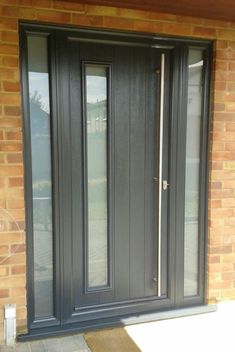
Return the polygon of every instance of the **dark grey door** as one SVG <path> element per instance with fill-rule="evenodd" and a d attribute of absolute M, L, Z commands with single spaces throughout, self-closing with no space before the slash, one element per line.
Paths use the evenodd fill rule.
<path fill-rule="evenodd" d="M 162 216 L 162 226 L 164 234 L 159 250 L 158 232 L 159 214 L 158 204 L 159 142 L 160 78 L 161 55 L 157 49 L 132 46 L 82 43 L 74 39 L 69 41 L 61 62 L 64 72 L 60 73 L 63 97 L 63 135 L 64 181 L 66 185 L 64 196 L 66 207 L 64 214 L 65 218 L 64 246 L 64 316 L 74 321 L 126 313 L 146 309 L 146 303 L 166 296 L 167 264 L 166 250 L 167 246 L 166 212 Z M 167 160 L 162 166 L 167 174 Z M 163 141 L 167 147 L 166 137 Z M 159 284 L 162 290 L 159 295 Z"/>
<path fill-rule="evenodd" d="M 27 220 L 27 290 L 28 322 L 30 333 L 39 335 L 121 322 L 123 324 L 144 319 L 141 313 L 156 312 L 160 310 L 193 305 L 204 304 L 205 269 L 206 203 L 207 113 L 208 109 L 209 69 L 210 49 L 207 42 L 188 42 L 151 37 L 143 35 L 79 29 L 61 28 L 36 24 L 21 24 L 22 87 L 23 91 L 25 177 Z"/>

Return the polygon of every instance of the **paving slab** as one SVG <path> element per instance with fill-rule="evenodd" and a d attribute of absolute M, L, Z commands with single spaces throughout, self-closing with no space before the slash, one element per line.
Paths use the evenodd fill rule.
<path fill-rule="evenodd" d="M 84 339 L 82 334 L 76 334 L 78 335 L 64 336 L 66 337 L 50 338 L 36 341 L 16 343 L 15 346 L 0 346 L 0 352 L 91 352 L 87 345 Z"/>

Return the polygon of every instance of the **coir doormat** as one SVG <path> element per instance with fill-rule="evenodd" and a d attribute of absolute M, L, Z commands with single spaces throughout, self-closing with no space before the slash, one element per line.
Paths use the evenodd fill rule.
<path fill-rule="evenodd" d="M 108 329 L 88 332 L 84 334 L 85 339 L 88 346 L 92 352 L 142 352 L 128 334 L 124 328 L 115 328 L 113 329 Z"/>

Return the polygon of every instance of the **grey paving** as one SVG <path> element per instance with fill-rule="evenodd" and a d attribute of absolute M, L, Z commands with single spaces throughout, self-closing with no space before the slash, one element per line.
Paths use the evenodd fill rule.
<path fill-rule="evenodd" d="M 0 347 L 0 352 L 91 352 L 87 345 L 83 337 L 80 333 L 79 335 L 74 335 L 58 338 L 51 338 L 43 340 L 21 343 L 17 343 L 15 346 L 11 347 L 4 346 Z"/>

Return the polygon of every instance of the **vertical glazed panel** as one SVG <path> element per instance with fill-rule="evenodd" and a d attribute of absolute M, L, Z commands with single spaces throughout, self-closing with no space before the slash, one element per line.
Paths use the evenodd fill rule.
<path fill-rule="evenodd" d="M 33 232 L 34 254 L 34 296 L 35 318 L 38 319 L 53 315 L 53 251 L 52 206 L 52 181 L 51 158 L 51 140 L 49 80 L 47 44 L 47 37 L 32 36 L 28 36 L 28 69 L 30 120 L 31 157 L 32 161 L 32 180 L 33 214 Z"/>
<path fill-rule="evenodd" d="M 107 122 L 108 116 L 107 107 L 108 67 L 101 65 L 85 64 L 86 118 L 86 145 L 87 153 L 86 157 L 87 161 L 87 192 L 88 222 L 87 226 L 88 236 L 88 287 L 91 288 L 108 285 L 108 217 L 107 213 L 108 205 L 107 201 L 108 197 L 107 162 Z"/>
<path fill-rule="evenodd" d="M 203 73 L 203 54 L 202 50 L 196 49 L 189 49 L 188 68 L 188 97 L 187 120 L 186 149 L 185 200 L 185 230 L 184 253 L 184 295 L 187 296 L 197 295 L 198 291 L 198 270 L 199 264 L 198 260 L 199 256 L 198 250 L 199 246 L 199 196 L 200 186 L 199 182 L 200 170 L 200 151 L 201 129 L 202 107 L 202 93 L 203 85 L 202 81 Z"/>

